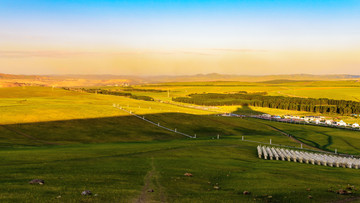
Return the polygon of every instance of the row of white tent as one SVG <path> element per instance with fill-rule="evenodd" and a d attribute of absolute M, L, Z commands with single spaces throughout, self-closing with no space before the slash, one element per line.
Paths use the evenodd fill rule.
<path fill-rule="evenodd" d="M 327 154 L 315 153 L 303 151 L 291 150 L 287 149 L 270 147 L 266 146 L 261 146 L 257 146 L 257 150 L 259 158 L 274 160 L 291 161 L 316 165 L 320 165 L 334 167 L 338 167 L 351 168 L 360 169 L 360 159 L 345 157 L 338 156 Z"/>

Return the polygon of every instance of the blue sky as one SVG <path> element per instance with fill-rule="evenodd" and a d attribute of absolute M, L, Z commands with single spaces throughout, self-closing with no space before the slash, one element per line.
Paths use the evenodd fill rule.
<path fill-rule="evenodd" d="M 277 0 L 267 1 L 262 0 L 240 1 L 134 1 L 116 1 L 102 0 L 74 1 L 54 0 L 50 1 L 40 0 L 10 0 L 6 1 L 0 0 L 0 24 L 3 28 L 3 33 L 18 35 L 40 36 L 49 37 L 53 39 L 66 37 L 71 43 L 71 38 L 76 41 L 87 33 L 94 43 L 116 44 L 137 47 L 154 46 L 162 40 L 174 47 L 179 46 L 175 39 L 180 39 L 180 45 L 191 47 L 203 47 L 226 48 L 230 43 L 223 39 L 228 38 L 234 42 L 236 46 L 251 46 L 247 43 L 241 41 L 241 37 L 244 41 L 257 35 L 260 42 L 266 41 L 271 35 L 275 41 L 264 46 L 281 45 L 278 38 L 293 40 L 303 35 L 312 38 L 320 38 L 320 43 L 332 44 L 323 41 L 323 37 L 329 36 L 329 40 L 346 37 L 351 38 L 355 35 L 360 35 L 360 1 L 344 0 L 340 1 L 328 0 L 324 1 L 306 0 L 281 1 Z M 105 43 L 102 37 L 115 40 Z M 314 39 L 309 41 L 313 47 L 315 39 Z M 118 35 L 118 39 L 114 39 L 114 35 Z M 335 42 L 335 46 L 343 42 Z M 254 48 L 259 46 L 255 43 Z M 285 39 L 284 43 L 289 43 Z"/>

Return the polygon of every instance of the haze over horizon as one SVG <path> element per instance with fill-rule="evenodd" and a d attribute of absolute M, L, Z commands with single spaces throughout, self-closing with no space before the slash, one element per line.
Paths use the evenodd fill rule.
<path fill-rule="evenodd" d="M 287 1 L 281 0 L 266 1 L 262 0 L 244 1 L 151 1 L 83 0 L 67 1 L 61 0 L 47 1 L 0 0 L 0 72 L 11 74 L 102 74 L 125 75 L 187 75 L 212 73 L 246 75 L 311 74 L 360 74 L 360 1 L 352 0 L 337 1 L 331 0 L 318 1 L 302 0 Z"/>

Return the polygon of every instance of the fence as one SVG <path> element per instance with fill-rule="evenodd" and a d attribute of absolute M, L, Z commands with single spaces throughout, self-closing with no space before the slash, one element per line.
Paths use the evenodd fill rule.
<path fill-rule="evenodd" d="M 146 120 L 144 116 L 138 116 L 140 115 L 134 114 L 134 113 L 123 108 L 114 104 L 113 106 L 116 108 L 117 108 L 130 114 L 131 115 L 132 115 L 140 119 L 156 126 L 160 128 L 162 128 L 168 131 L 170 131 L 187 137 L 192 138 L 196 138 L 196 136 L 197 135 L 193 136 L 180 132 L 176 130 L 178 129 L 174 129 L 174 130 L 161 125 L 159 124 L 161 123 L 156 123 L 147 119 Z"/>
<path fill-rule="evenodd" d="M 302 147 L 302 143 L 300 147 L 291 146 L 278 144 L 273 144 L 271 139 L 270 138 L 269 143 L 251 140 L 247 140 L 243 135 L 241 141 L 248 142 L 256 143 L 260 144 L 269 145 L 273 146 L 290 148 L 295 149 L 303 150 L 321 153 L 332 154 L 340 156 L 349 157 L 359 157 L 360 159 L 360 155 L 343 154 L 339 154 L 335 152 L 324 151 L 306 148 Z M 117 108 L 125 112 L 129 113 L 129 114 L 138 118 L 153 125 L 171 132 L 185 136 L 189 138 L 197 138 L 196 135 L 192 136 L 188 134 L 181 132 L 177 131 L 177 129 L 171 129 L 167 127 L 160 125 L 160 123 L 157 123 L 145 118 L 144 116 L 140 116 L 136 114 L 131 111 L 127 110 L 120 106 L 115 104 L 113 104 L 113 107 Z M 289 137 L 292 135 L 288 135 Z M 219 135 L 217 138 L 219 139 Z"/>

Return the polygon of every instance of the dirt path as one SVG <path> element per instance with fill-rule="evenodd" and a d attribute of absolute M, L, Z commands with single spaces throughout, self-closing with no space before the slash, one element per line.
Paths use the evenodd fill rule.
<path fill-rule="evenodd" d="M 166 200 L 166 196 L 164 193 L 164 188 L 160 185 L 159 180 L 159 174 L 155 167 L 153 156 L 151 159 L 151 169 L 146 175 L 144 178 L 144 185 L 143 187 L 140 195 L 135 202 L 137 203 L 158 202 L 167 202 Z"/>
<path fill-rule="evenodd" d="M 57 143 L 53 143 L 45 141 L 40 140 L 35 137 L 32 136 L 28 134 L 21 132 L 10 127 L 5 125 L 0 125 L 2 127 L 17 134 L 30 139 L 34 141 L 35 142 L 45 144 L 54 145 L 58 145 Z"/>

